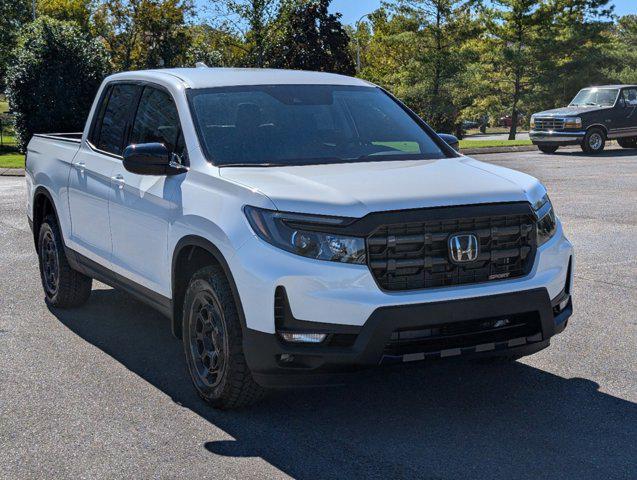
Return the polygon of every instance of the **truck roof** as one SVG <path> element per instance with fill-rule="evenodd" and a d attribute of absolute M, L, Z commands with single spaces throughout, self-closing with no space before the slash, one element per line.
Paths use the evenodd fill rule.
<path fill-rule="evenodd" d="M 160 76 L 165 81 L 170 80 L 181 83 L 188 88 L 206 88 L 230 86 L 253 85 L 306 84 L 365 86 L 374 86 L 370 83 L 353 77 L 329 73 L 278 69 L 242 68 L 217 68 L 202 67 L 198 68 L 180 68 L 145 70 L 118 73 L 109 77 L 108 80 L 151 80 Z"/>
<path fill-rule="evenodd" d="M 587 88 L 614 88 L 618 89 L 625 88 L 637 88 L 637 85 L 633 84 L 615 84 L 613 85 L 593 85 L 589 87 L 584 87 Z"/>

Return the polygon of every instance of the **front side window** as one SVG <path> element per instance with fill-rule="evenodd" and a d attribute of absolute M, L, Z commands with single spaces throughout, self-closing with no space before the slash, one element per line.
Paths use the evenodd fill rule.
<path fill-rule="evenodd" d="M 169 93 L 152 87 L 145 87 L 140 100 L 129 140 L 130 144 L 153 143 L 163 143 L 171 153 L 175 153 L 181 156 L 184 151 L 184 143 L 177 110 L 174 101 Z"/>
<path fill-rule="evenodd" d="M 582 89 L 571 102 L 569 106 L 594 106 L 609 107 L 614 105 L 618 95 L 619 91 L 618 89 L 606 88 L 588 88 L 586 89 Z"/>
<path fill-rule="evenodd" d="M 122 155 L 124 136 L 131 112 L 131 108 L 134 106 L 140 87 L 136 85 L 124 84 L 115 84 L 113 86 L 101 119 L 101 125 L 99 125 L 99 131 L 95 135 L 95 146 L 99 149 L 117 155 Z"/>
<path fill-rule="evenodd" d="M 413 119 L 390 97 L 379 88 L 330 85 L 261 85 L 190 90 L 189 95 L 192 111 L 202 143 L 210 160 L 219 165 L 293 165 L 319 163 L 344 163 L 358 161 L 426 159 L 438 159 L 446 156 L 424 129 Z"/>

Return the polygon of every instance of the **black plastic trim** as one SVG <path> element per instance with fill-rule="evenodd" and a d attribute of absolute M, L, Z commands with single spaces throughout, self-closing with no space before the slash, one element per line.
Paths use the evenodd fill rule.
<path fill-rule="evenodd" d="M 181 252 L 187 248 L 198 247 L 204 249 L 214 257 L 223 270 L 229 282 L 243 330 L 245 331 L 247 327 L 241 300 L 236 284 L 228 264 L 225 258 L 218 248 L 211 242 L 205 238 L 193 235 L 187 235 L 179 240 L 174 250 L 172 258 L 171 281 L 173 296 L 176 288 L 176 274 L 177 260 Z M 172 332 L 176 337 L 181 338 L 181 315 L 175 312 L 172 316 Z"/>
<path fill-rule="evenodd" d="M 39 134 L 35 134 L 32 136 L 70 143 L 78 144 L 81 143 L 82 133 L 72 132 L 74 133 L 55 133 Z"/>
<path fill-rule="evenodd" d="M 572 311 L 572 303 L 555 318 L 548 292 L 544 287 L 536 289 L 490 296 L 420 304 L 382 307 L 375 310 L 362 327 L 334 324 L 317 324 L 322 329 L 328 330 L 334 334 L 351 334 L 359 329 L 356 339 L 351 346 L 331 346 L 327 344 L 292 344 L 283 342 L 274 334 L 248 329 L 244 332 L 244 351 L 246 359 L 256 381 L 265 386 L 315 385 L 343 381 L 343 372 L 380 365 L 386 345 L 394 330 L 416 328 L 425 326 L 509 315 L 537 312 L 542 330 L 542 338 L 523 346 L 501 349 L 496 352 L 475 353 L 471 355 L 528 355 L 549 346 L 549 338 L 563 330 Z M 311 322 L 286 318 L 283 324 L 293 327 L 309 328 Z M 280 360 L 284 354 L 298 360 L 285 363 Z"/>
<path fill-rule="evenodd" d="M 98 280 L 112 287 L 120 289 L 130 294 L 158 311 L 169 318 L 172 318 L 172 300 L 122 276 L 114 272 L 94 261 L 65 246 L 65 252 L 68 260 L 72 268 L 90 277 Z"/>

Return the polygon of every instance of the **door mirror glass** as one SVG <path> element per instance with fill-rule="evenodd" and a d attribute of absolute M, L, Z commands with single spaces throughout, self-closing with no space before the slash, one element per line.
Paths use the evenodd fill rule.
<path fill-rule="evenodd" d="M 181 164 L 175 154 L 171 153 L 163 143 L 143 143 L 130 145 L 124 150 L 123 157 L 123 164 L 125 169 L 130 172 L 142 175 L 173 175 L 186 172 L 187 168 Z"/>

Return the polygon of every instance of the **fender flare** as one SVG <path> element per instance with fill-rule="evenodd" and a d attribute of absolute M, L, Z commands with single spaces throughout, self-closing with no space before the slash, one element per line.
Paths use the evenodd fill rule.
<path fill-rule="evenodd" d="M 176 284 L 176 274 L 177 260 L 182 252 L 187 248 L 196 247 L 203 249 L 212 255 L 221 267 L 228 280 L 235 303 L 243 332 L 246 332 L 246 322 L 241 300 L 235 281 L 229 266 L 224 256 L 221 252 L 211 241 L 196 235 L 186 235 L 179 240 L 176 245 L 173 252 L 171 264 L 171 285 L 173 309 L 173 313 L 171 321 L 172 332 L 176 337 L 181 338 L 181 327 L 182 317 L 181 312 L 176 311 L 178 303 L 175 298 Z M 189 257 L 193 254 L 191 250 Z"/>
<path fill-rule="evenodd" d="M 57 211 L 57 207 L 49 190 L 44 186 L 40 185 L 35 189 L 32 200 L 32 205 L 33 235 L 35 245 L 37 251 L 37 244 L 38 240 L 37 235 L 39 231 L 39 225 L 35 225 L 36 207 L 36 200 L 40 195 L 44 195 L 49 201 L 52 206 L 54 214 L 59 226 L 60 224 L 59 216 Z M 64 239 L 64 233 L 60 225 L 59 231 L 62 238 L 63 246 L 66 247 L 66 243 Z M 41 220 L 45 220 L 42 217 Z"/>

